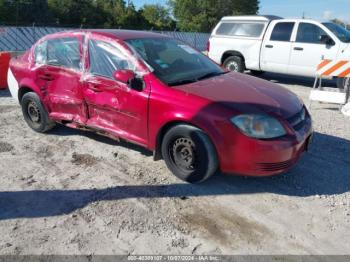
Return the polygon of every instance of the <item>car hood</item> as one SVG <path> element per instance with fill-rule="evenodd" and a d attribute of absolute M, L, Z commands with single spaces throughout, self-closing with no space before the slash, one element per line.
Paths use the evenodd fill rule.
<path fill-rule="evenodd" d="M 187 93 L 189 93 L 206 99 L 214 103 L 220 103 L 229 107 L 235 110 L 239 113 L 264 113 L 278 115 L 284 118 L 288 118 L 299 112 L 303 106 L 303 104 L 298 96 L 281 86 L 258 78 L 243 74 L 233 72 L 194 83 L 175 87 Z"/>

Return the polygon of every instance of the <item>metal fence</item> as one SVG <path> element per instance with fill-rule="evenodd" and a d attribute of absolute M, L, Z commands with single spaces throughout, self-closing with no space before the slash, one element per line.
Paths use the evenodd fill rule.
<path fill-rule="evenodd" d="M 156 32 L 159 33 L 164 34 L 180 40 L 195 48 L 200 51 L 205 51 L 207 46 L 208 41 L 210 37 L 210 34 L 205 33 L 201 33 L 181 32 L 162 31 L 160 31 L 162 32 Z"/>
<path fill-rule="evenodd" d="M 72 30 L 71 28 L 44 27 L 11 27 L 5 26 L 0 28 L 0 51 L 24 51 L 28 49 L 38 40 L 47 34 L 51 34 L 57 32 L 63 31 Z M 201 33 L 173 32 L 169 31 L 158 31 L 157 33 L 164 34 L 183 41 L 197 49 L 201 51 L 205 51 L 207 42 L 211 34 Z"/>
<path fill-rule="evenodd" d="M 68 30 L 65 28 L 61 28 L 39 27 L 0 27 L 0 51 L 24 51 L 30 48 L 34 43 L 45 35 L 61 31 Z"/>

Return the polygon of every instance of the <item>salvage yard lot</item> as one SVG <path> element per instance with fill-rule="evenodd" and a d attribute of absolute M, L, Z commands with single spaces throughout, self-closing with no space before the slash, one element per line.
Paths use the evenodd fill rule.
<path fill-rule="evenodd" d="M 300 163 L 287 174 L 269 178 L 249 178 L 218 175 L 201 185 L 189 185 L 177 180 L 168 170 L 163 161 L 153 162 L 152 154 L 134 145 L 114 141 L 106 138 L 60 126 L 45 135 L 34 133 L 24 122 L 20 108 L 12 101 L 7 91 L 0 91 L 0 254 L 350 254 L 350 119 L 342 115 L 336 106 L 325 104 L 313 103 L 311 112 L 314 120 L 315 136 L 309 153 L 305 155 Z M 312 80 L 273 75 L 265 75 L 266 79 L 280 83 L 303 98 L 307 105 Z"/>

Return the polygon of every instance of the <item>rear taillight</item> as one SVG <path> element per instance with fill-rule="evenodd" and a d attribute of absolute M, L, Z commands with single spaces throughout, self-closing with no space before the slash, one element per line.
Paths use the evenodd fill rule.
<path fill-rule="evenodd" d="M 206 51 L 209 53 L 210 51 L 210 40 L 208 40 L 207 45 Z"/>

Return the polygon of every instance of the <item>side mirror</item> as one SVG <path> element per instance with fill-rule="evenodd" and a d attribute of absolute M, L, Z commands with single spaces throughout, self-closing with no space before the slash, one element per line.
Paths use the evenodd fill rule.
<path fill-rule="evenodd" d="M 128 84 L 130 83 L 133 78 L 134 80 L 136 76 L 134 72 L 130 70 L 122 69 L 124 70 L 117 70 L 113 75 L 115 80 L 116 80 L 123 83 Z"/>
<path fill-rule="evenodd" d="M 143 91 L 144 87 L 144 83 L 142 79 L 136 77 L 136 74 L 131 70 L 123 69 L 121 70 L 117 70 L 114 74 L 114 79 L 125 84 L 126 84 L 132 89 L 140 92 Z"/>
<path fill-rule="evenodd" d="M 321 37 L 320 42 L 329 46 L 331 46 L 335 45 L 335 43 L 332 38 L 327 35 L 321 35 Z"/>

